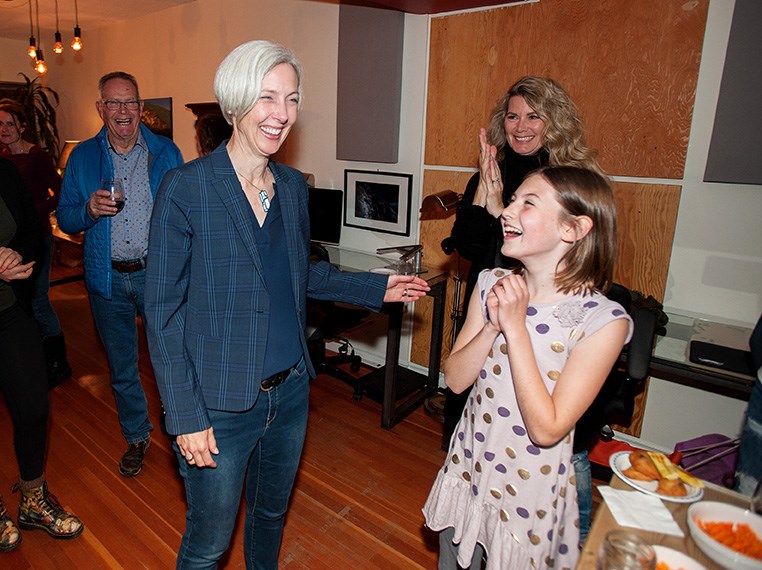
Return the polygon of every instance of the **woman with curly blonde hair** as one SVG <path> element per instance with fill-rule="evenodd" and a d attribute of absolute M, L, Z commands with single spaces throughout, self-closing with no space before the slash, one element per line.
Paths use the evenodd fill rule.
<path fill-rule="evenodd" d="M 559 83 L 552 79 L 534 76 L 525 76 L 514 84 L 494 109 L 487 132 L 487 141 L 497 149 L 497 160 L 501 161 L 505 156 L 504 150 L 508 139 L 506 125 L 506 116 L 509 112 L 510 100 L 515 97 L 521 97 L 524 101 L 542 120 L 544 127 L 542 134 L 542 146 L 548 152 L 548 164 L 582 167 L 603 174 L 596 160 L 597 152 L 586 145 L 584 137 L 584 127 L 575 105 L 568 94 Z"/>

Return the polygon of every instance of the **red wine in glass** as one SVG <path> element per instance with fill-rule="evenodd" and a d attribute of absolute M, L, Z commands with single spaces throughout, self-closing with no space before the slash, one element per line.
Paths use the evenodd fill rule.
<path fill-rule="evenodd" d="M 101 182 L 101 187 L 110 193 L 110 196 L 113 203 L 117 210 L 117 214 L 123 209 L 125 202 L 125 193 L 123 184 L 121 180 L 117 180 L 103 179 Z"/>

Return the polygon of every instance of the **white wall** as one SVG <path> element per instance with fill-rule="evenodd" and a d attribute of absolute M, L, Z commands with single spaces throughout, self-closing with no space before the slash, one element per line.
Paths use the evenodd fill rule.
<path fill-rule="evenodd" d="M 23 81 L 18 72 L 22 72 L 32 79 L 37 75 L 34 70 L 33 60 L 27 56 L 28 39 L 22 40 L 15 40 L 0 38 L 0 81 L 5 82 L 16 82 Z"/>
<path fill-rule="evenodd" d="M 677 310 L 700 312 L 753 326 L 762 310 L 762 186 L 752 185 L 705 183 L 703 178 L 711 137 L 735 0 L 711 0 L 703 49 L 680 205 L 665 300 L 666 305 Z"/>

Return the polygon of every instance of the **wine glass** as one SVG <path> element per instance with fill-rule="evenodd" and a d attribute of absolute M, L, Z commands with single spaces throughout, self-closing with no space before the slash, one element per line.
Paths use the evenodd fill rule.
<path fill-rule="evenodd" d="M 122 210 L 125 204 L 125 196 L 124 187 L 121 180 L 115 179 L 103 179 L 101 182 L 101 188 L 109 192 L 111 196 L 111 200 L 113 201 L 118 213 Z"/>
<path fill-rule="evenodd" d="M 762 515 L 762 479 L 757 484 L 754 491 L 751 496 L 749 510 L 759 515 Z"/>

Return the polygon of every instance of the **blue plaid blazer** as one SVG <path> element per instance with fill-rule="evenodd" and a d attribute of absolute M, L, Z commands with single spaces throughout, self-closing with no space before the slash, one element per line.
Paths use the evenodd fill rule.
<path fill-rule="evenodd" d="M 270 297 L 265 287 L 264 272 L 253 230 L 254 218 L 224 145 L 211 154 L 168 172 L 159 188 L 152 214 L 145 287 L 146 330 L 152 363 L 165 411 L 167 430 L 174 435 L 201 431 L 211 426 L 207 410 L 243 411 L 254 405 L 260 392 L 266 337 L 270 317 Z M 311 376 L 315 376 L 306 345 L 306 297 L 343 301 L 378 310 L 382 304 L 388 278 L 382 275 L 342 272 L 327 263 L 310 264 L 309 227 L 306 184 L 300 171 L 271 162 L 285 228 L 291 278 L 287 285 L 292 288 L 300 326 L 299 338 L 282 340 L 300 343 Z"/>

